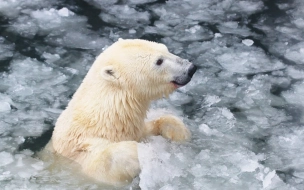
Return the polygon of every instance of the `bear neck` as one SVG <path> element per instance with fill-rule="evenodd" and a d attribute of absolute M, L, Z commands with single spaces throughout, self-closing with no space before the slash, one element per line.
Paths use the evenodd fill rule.
<path fill-rule="evenodd" d="M 139 141 L 144 132 L 144 120 L 151 101 L 143 97 L 137 97 L 133 94 L 124 90 L 120 90 L 112 86 L 105 84 L 100 84 L 92 86 L 84 81 L 84 82 L 77 91 L 74 96 L 73 100 L 80 100 L 80 102 L 71 103 L 75 105 L 74 110 L 78 110 L 77 116 L 74 115 L 74 118 L 79 118 L 80 125 L 86 127 L 90 134 L 89 135 L 94 137 L 103 138 L 115 142 L 130 140 Z M 82 128 L 79 133 L 84 130 Z"/>

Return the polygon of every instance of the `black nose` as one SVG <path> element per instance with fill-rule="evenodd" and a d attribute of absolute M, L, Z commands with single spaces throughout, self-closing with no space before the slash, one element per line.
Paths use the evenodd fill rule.
<path fill-rule="evenodd" d="M 191 77 L 193 76 L 197 69 L 197 66 L 193 65 L 195 64 L 192 64 L 189 69 L 188 72 L 188 76 Z"/>

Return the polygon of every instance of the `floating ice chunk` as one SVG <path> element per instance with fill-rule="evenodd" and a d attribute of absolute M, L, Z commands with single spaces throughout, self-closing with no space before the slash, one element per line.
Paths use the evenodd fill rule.
<path fill-rule="evenodd" d="M 16 154 L 15 157 L 16 161 L 17 159 L 17 163 L 14 168 L 10 168 L 10 170 L 12 173 L 16 173 L 18 176 L 19 177 L 23 179 L 28 179 L 36 175 L 48 165 L 44 162 L 35 158 L 31 157 L 32 153 L 33 152 L 28 152 L 31 154 L 29 154 L 26 152 L 23 153 L 25 154 Z"/>
<path fill-rule="evenodd" d="M 63 17 L 68 17 L 70 15 L 74 15 L 74 13 L 69 10 L 65 7 L 63 8 L 59 10 L 58 9 L 58 14 Z"/>
<path fill-rule="evenodd" d="M 9 103 L 8 102 L 4 102 L 0 100 L 0 112 L 7 112 L 11 110 L 11 107 Z"/>
<path fill-rule="evenodd" d="M 191 55 L 194 56 L 198 56 L 203 54 L 203 56 L 207 54 L 204 54 L 210 52 L 210 48 L 211 49 L 213 48 L 213 44 L 211 42 L 207 41 L 205 42 L 193 42 L 187 47 L 186 52 L 187 52 Z M 203 64 L 199 62 L 203 62 L 201 61 L 197 61 L 196 65 L 197 64 Z M 215 35 L 217 34 L 222 35 L 218 33 L 217 33 Z M 204 62 L 206 61 L 204 60 L 203 60 Z"/>
<path fill-rule="evenodd" d="M 293 10 L 288 12 L 294 17 L 292 18 L 304 18 L 303 12 L 304 13 L 303 9 L 304 5 L 303 1 L 299 0 L 295 0 L 294 5 L 295 6 L 297 7 L 295 9 L 291 9 Z M 286 3 L 288 6 L 289 4 L 288 8 L 292 8 L 292 4 L 291 6 L 287 1 Z"/>
<path fill-rule="evenodd" d="M 290 8 L 290 4 L 288 3 L 276 3 L 279 8 L 280 9 L 284 10 Z"/>
<path fill-rule="evenodd" d="M 294 79 L 303 79 L 304 77 L 304 70 L 300 70 L 293 68 L 295 67 L 289 66 L 287 69 L 288 75 Z"/>
<path fill-rule="evenodd" d="M 242 172 L 252 172 L 256 170 L 259 166 L 260 164 L 256 161 L 252 160 L 248 160 L 248 162 L 244 163 L 241 167 Z"/>
<path fill-rule="evenodd" d="M 9 27 L 9 30 L 15 33 L 19 33 L 20 35 L 28 38 L 32 38 L 38 33 L 39 29 L 39 28 L 35 22 L 31 21 L 31 18 L 28 16 L 19 16 L 15 22 Z"/>
<path fill-rule="evenodd" d="M 300 82 L 293 85 L 293 89 L 289 91 L 285 92 L 282 93 L 283 97 L 287 100 L 286 101 L 292 104 L 295 104 L 304 106 L 304 82 Z"/>
<path fill-rule="evenodd" d="M 29 87 L 25 87 L 21 85 L 17 85 L 19 86 L 14 86 L 16 87 L 12 88 L 12 91 L 16 96 L 25 97 L 29 96 L 33 94 L 33 89 Z"/>
<path fill-rule="evenodd" d="M 213 38 L 213 32 L 205 28 L 198 25 L 197 25 L 183 31 L 178 31 L 173 37 L 174 40 L 181 42 L 192 41 L 196 41 L 207 40 Z"/>
<path fill-rule="evenodd" d="M 216 38 L 223 37 L 221 33 L 215 33 L 214 36 Z"/>
<path fill-rule="evenodd" d="M 0 36 L 0 60 L 3 60 L 13 56 L 13 53 L 14 45 L 12 44 L 5 43 L 5 39 L 4 38 Z"/>
<path fill-rule="evenodd" d="M 79 74 L 79 71 L 76 69 L 71 68 L 67 67 L 65 69 L 70 73 L 73 75 L 75 75 Z"/>
<path fill-rule="evenodd" d="M 201 26 L 197 25 L 194 26 L 190 28 L 185 30 L 187 32 L 189 32 L 193 34 L 197 32 L 197 31 L 201 29 Z"/>
<path fill-rule="evenodd" d="M 17 172 L 17 174 L 20 178 L 27 179 L 28 179 L 33 175 L 29 172 L 24 170 L 20 170 L 22 171 Z"/>
<path fill-rule="evenodd" d="M 207 95 L 205 99 L 206 106 L 209 107 L 212 105 L 217 103 L 221 101 L 221 98 L 217 96 L 211 95 Z"/>
<path fill-rule="evenodd" d="M 9 17 L 14 17 L 18 15 L 16 14 L 18 14 L 20 10 L 19 9 L 21 8 L 18 2 L 14 0 L 9 0 L 11 1 L 0 1 L 0 13 L 1 13 Z M 15 10 L 11 8 L 14 6 L 15 6 Z M 17 6 L 17 10 L 16 8 Z"/>
<path fill-rule="evenodd" d="M 204 133 L 208 136 L 212 135 L 216 135 L 220 133 L 215 129 L 210 129 L 208 125 L 204 124 L 202 124 L 199 126 L 199 130 Z"/>
<path fill-rule="evenodd" d="M 209 126 L 212 126 L 213 129 L 217 129 L 220 132 L 224 132 L 234 127 L 236 121 L 235 118 L 230 119 L 230 117 L 227 118 L 222 112 L 223 112 L 223 108 L 211 107 L 207 109 L 207 111 L 204 116 L 203 123 Z M 224 113 L 225 115 L 225 110 Z"/>
<path fill-rule="evenodd" d="M 32 167 L 36 170 L 39 171 L 37 170 L 41 170 L 45 168 L 45 163 L 41 161 L 38 161 L 33 163 L 32 162 L 31 167 Z"/>
<path fill-rule="evenodd" d="M 162 41 L 165 44 L 169 44 L 167 45 L 168 49 L 174 49 L 174 51 L 171 51 L 175 54 L 180 54 L 183 50 L 183 46 L 182 44 L 184 43 L 177 41 L 174 40 L 170 37 L 165 37 L 167 38 L 163 38 Z M 185 87 L 181 87 L 183 88 L 180 88 L 180 90 L 185 89 Z"/>
<path fill-rule="evenodd" d="M 246 36 L 245 37 L 250 35 L 251 34 L 250 29 L 244 26 L 238 26 L 240 25 L 236 22 L 230 21 L 231 22 L 227 22 L 220 24 L 218 28 L 221 33 L 228 34 L 237 34 L 242 36 Z"/>
<path fill-rule="evenodd" d="M 133 4 L 137 5 L 138 4 L 142 4 L 151 3 L 156 1 L 158 0 L 127 0 L 128 5 L 129 4 Z"/>
<path fill-rule="evenodd" d="M 198 9 L 194 10 L 191 10 L 187 16 L 186 18 L 190 20 L 205 22 L 214 22 L 214 18 L 217 13 L 214 14 L 215 11 L 216 13 L 216 10 L 213 12 L 209 10 L 203 9 Z M 201 3 L 200 5 L 202 5 Z"/>
<path fill-rule="evenodd" d="M 9 96 L 3 95 L 0 93 L 0 112 L 7 112 L 11 110 L 11 105 L 15 105 L 14 104 L 12 100 Z"/>
<path fill-rule="evenodd" d="M 17 156 L 16 155 L 17 161 L 16 167 L 20 167 L 24 166 L 24 164 L 22 158 L 23 157 Z"/>
<path fill-rule="evenodd" d="M 176 188 L 172 185 L 168 184 L 164 186 L 159 189 L 160 190 L 175 190 Z"/>
<path fill-rule="evenodd" d="M 298 40 L 302 40 L 303 39 L 302 36 L 302 31 L 294 27 L 290 27 L 289 25 L 284 25 L 286 26 L 280 26 L 276 27 L 276 30 L 286 35 L 291 38 Z"/>
<path fill-rule="evenodd" d="M 3 181 L 10 180 L 14 177 L 13 176 L 10 171 L 6 171 L 0 174 L 0 181 Z"/>
<path fill-rule="evenodd" d="M 177 92 L 175 92 L 171 95 L 170 96 L 170 102 L 174 103 L 175 104 L 180 105 L 188 103 L 192 100 L 194 100 L 191 97 L 183 93 L 179 92 L 175 91 Z"/>
<path fill-rule="evenodd" d="M 136 32 L 136 30 L 132 29 L 130 29 L 129 32 L 129 34 L 135 34 Z"/>
<path fill-rule="evenodd" d="M 66 47 L 76 48 L 85 49 L 100 49 L 106 45 L 110 44 L 110 42 L 109 40 L 105 38 L 99 37 L 96 35 L 95 34 L 87 35 L 85 33 L 76 31 L 68 31 L 64 36 L 54 37 L 49 37 L 47 40 L 49 43 L 59 45 Z"/>
<path fill-rule="evenodd" d="M 238 23 L 236 22 L 231 22 L 233 21 L 229 22 L 226 22 L 221 25 L 223 26 L 236 29 L 237 27 L 238 29 Z"/>
<path fill-rule="evenodd" d="M 20 35 L 30 38 L 34 37 L 38 32 L 41 34 L 45 35 L 47 33 L 51 32 L 54 34 L 58 34 L 56 35 L 63 33 L 63 31 L 57 29 L 59 28 L 61 24 L 64 25 L 69 25 L 66 23 L 62 23 L 64 18 L 60 16 L 56 10 L 54 9 L 46 10 L 48 9 L 41 9 L 43 10 L 38 10 L 30 12 L 25 15 L 19 16 L 16 21 L 9 28 L 9 30 L 16 33 L 20 33 Z M 66 19 L 69 17 L 64 17 Z"/>
<path fill-rule="evenodd" d="M 103 21 L 109 23 L 119 25 L 120 27 L 131 28 L 129 27 L 136 28 L 142 24 L 149 24 L 150 22 L 150 14 L 147 12 L 139 12 L 132 8 L 127 5 L 113 5 L 109 7 L 108 6 L 107 12 L 102 12 L 99 16 Z"/>
<path fill-rule="evenodd" d="M 229 160 L 235 162 L 235 164 L 239 167 L 242 172 L 253 172 L 258 169 L 261 165 L 259 162 L 259 161 L 264 159 L 264 157 L 260 155 L 256 155 L 252 152 L 247 151 L 245 152 L 239 152 L 235 153 L 232 157 L 228 158 L 231 159 Z"/>
<path fill-rule="evenodd" d="M 72 31 L 79 28 L 80 26 L 84 26 L 86 24 L 87 18 L 75 15 L 74 15 L 70 10 L 68 15 L 67 16 L 63 16 L 59 14 L 60 9 L 59 11 L 53 8 L 49 9 L 45 9 L 34 11 L 30 13 L 31 18 L 35 20 L 35 23 L 37 23 L 40 31 L 43 34 L 52 32 L 53 35 L 58 35 L 66 32 L 62 29 L 65 28 L 69 31 Z M 62 15 L 63 13 L 65 9 L 64 8 L 61 12 Z M 61 28 L 61 29 L 60 31 L 59 28 Z"/>
<path fill-rule="evenodd" d="M 153 24 L 155 25 L 154 27 L 148 26 L 145 28 L 145 33 L 152 34 L 157 34 L 165 36 L 173 36 L 174 34 L 175 33 L 171 31 L 169 26 L 167 26 L 164 22 L 160 21 L 157 21 Z"/>
<path fill-rule="evenodd" d="M 237 3 L 233 3 L 234 6 L 231 9 L 235 11 L 247 12 L 245 13 L 250 14 L 251 14 L 257 11 L 260 11 L 264 6 L 263 2 L 259 1 L 238 1 Z"/>
<path fill-rule="evenodd" d="M 52 38 L 60 36 L 61 37 L 70 31 L 73 32 L 78 31 L 79 27 L 83 26 L 83 29 L 81 31 L 85 37 L 89 31 L 89 30 L 85 28 L 87 19 L 85 17 L 76 15 L 72 12 L 65 8 L 61 9 L 62 10 L 57 10 L 53 8 L 49 9 L 45 8 L 44 9 L 32 11 L 28 13 L 17 18 L 17 21 L 12 24 L 9 28 L 9 30 L 16 33 L 20 33 L 23 36 L 30 38 L 34 37 L 36 34 L 43 35 L 48 35 L 48 38 Z"/>
<path fill-rule="evenodd" d="M 229 50 L 216 58 L 217 60 L 220 64 L 222 66 L 226 69 L 232 72 L 241 73 L 255 73 L 260 72 L 273 71 L 285 68 L 285 66 L 280 61 L 276 60 L 272 60 L 268 58 L 262 50 L 258 49 L 250 49 L 243 51 L 238 51 L 236 52 L 230 49 Z"/>
<path fill-rule="evenodd" d="M 194 21 L 214 23 L 218 22 L 225 21 L 227 17 L 222 15 L 233 15 L 240 12 L 244 14 L 250 14 L 254 12 L 258 11 L 263 8 L 263 2 L 239 1 L 235 2 L 229 1 L 213 1 L 207 0 L 202 3 L 196 0 L 180 2 L 170 0 L 172 1 L 167 1 L 165 6 L 158 9 L 152 10 L 161 17 L 161 20 L 171 22 L 168 24 L 176 25 L 182 22 L 189 23 Z M 166 11 L 158 11 L 161 9 Z"/>
<path fill-rule="evenodd" d="M 98 8 L 102 9 L 106 9 L 112 6 L 118 2 L 120 0 L 106 0 L 108 1 L 100 0 L 84 0 L 87 2 Z"/>
<path fill-rule="evenodd" d="M 275 176 L 276 175 L 276 171 L 274 170 L 270 172 L 265 176 L 265 177 L 263 181 L 263 188 L 267 188 L 272 182 L 272 180 Z"/>
<path fill-rule="evenodd" d="M 14 159 L 11 153 L 3 151 L 1 152 L 0 153 L 0 159 L 1 157 L 0 162 L 0 166 L 4 166 L 9 164 L 13 162 L 14 160 Z"/>
<path fill-rule="evenodd" d="M 276 168 L 280 167 L 285 169 L 292 168 L 297 172 L 304 172 L 303 168 L 304 164 L 303 157 L 304 153 L 303 149 L 304 141 L 303 137 L 304 133 L 303 126 L 294 126 L 290 123 L 286 124 L 288 125 L 284 124 L 280 125 L 278 130 L 272 132 L 276 135 L 273 135 L 269 140 L 269 156 L 266 163 L 272 168 Z M 283 149 L 286 154 L 281 154 Z M 286 176 L 286 178 L 282 176 L 286 179 L 290 178 Z"/>
<path fill-rule="evenodd" d="M 51 63 L 52 63 L 60 59 L 60 58 L 59 54 L 52 54 L 45 52 L 42 54 L 42 57 L 46 58 L 46 62 Z"/>
<path fill-rule="evenodd" d="M 44 109 L 44 110 L 51 113 L 59 115 L 63 110 L 61 109 L 47 108 Z"/>
<path fill-rule="evenodd" d="M 254 41 L 250 39 L 244 39 L 246 40 L 242 40 L 242 43 L 246 45 L 247 46 L 252 46 L 254 43 Z"/>
<path fill-rule="evenodd" d="M 295 62 L 299 64 L 304 64 L 304 42 L 299 42 L 301 43 L 296 44 L 293 46 L 287 49 L 284 56 L 288 59 Z"/>
<path fill-rule="evenodd" d="M 270 169 L 267 167 L 264 168 L 264 173 L 268 173 Z"/>
<path fill-rule="evenodd" d="M 231 111 L 226 108 L 222 108 L 222 115 L 224 116 L 229 120 L 234 119 L 234 117 L 232 113 L 230 112 Z"/>
<path fill-rule="evenodd" d="M 299 18 L 294 20 L 293 19 L 293 23 L 300 29 L 304 29 L 304 19 L 303 18 Z"/>
<path fill-rule="evenodd" d="M 205 175 L 205 171 L 206 172 L 204 167 L 200 164 L 197 164 L 193 166 L 190 170 L 190 171 L 192 174 L 193 175 L 196 177 L 200 177 Z"/>
<path fill-rule="evenodd" d="M 35 0 L 30 0 L 32 1 L 24 0 L 1 0 L 0 3 L 0 14 L 2 14 L 9 18 L 13 18 L 17 17 L 20 12 L 23 12 L 28 11 L 31 9 L 40 9 L 40 8 L 49 6 L 56 3 L 58 1 L 53 1 Z"/>
<path fill-rule="evenodd" d="M 176 167 L 178 166 L 173 164 L 171 159 L 172 155 L 168 151 L 169 146 L 165 139 L 159 136 L 153 137 L 151 142 L 147 143 L 140 143 L 138 146 L 138 154 L 140 165 L 142 169 L 140 175 L 139 174 L 140 180 L 139 187 L 144 190 L 153 189 L 158 189 L 169 181 L 171 181 L 174 177 L 181 176 L 182 172 L 181 167 Z"/>

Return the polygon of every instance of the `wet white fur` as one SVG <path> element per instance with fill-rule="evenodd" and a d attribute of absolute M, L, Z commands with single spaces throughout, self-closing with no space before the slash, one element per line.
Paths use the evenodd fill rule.
<path fill-rule="evenodd" d="M 183 141 L 189 139 L 190 135 L 189 131 L 184 125 L 180 119 L 170 115 L 166 115 L 152 121 L 145 123 L 144 120 L 151 101 L 168 95 L 175 90 L 175 86 L 170 82 L 177 76 L 184 73 L 190 65 L 177 62 L 180 58 L 170 53 L 165 45 L 153 42 L 142 40 L 119 40 L 99 55 L 66 108 L 62 113 L 58 119 L 51 140 L 45 149 L 72 160 L 79 164 L 85 174 L 100 182 L 116 185 L 123 185 L 131 181 L 140 171 L 137 152 L 137 143 L 149 135 L 161 135 L 172 140 Z M 159 66 L 156 63 L 158 59 L 163 59 L 163 64 Z"/>

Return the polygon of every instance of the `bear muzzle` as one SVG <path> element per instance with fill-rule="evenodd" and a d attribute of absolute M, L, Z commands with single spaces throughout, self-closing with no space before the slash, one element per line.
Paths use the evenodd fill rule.
<path fill-rule="evenodd" d="M 188 75 L 190 78 L 191 79 L 195 72 L 196 72 L 197 68 L 198 67 L 193 64 L 192 63 L 188 71 Z"/>
<path fill-rule="evenodd" d="M 174 80 L 172 82 L 175 86 L 176 88 L 181 87 L 185 85 L 190 82 L 193 76 L 197 69 L 197 65 L 196 67 L 195 65 L 191 63 L 186 72 L 183 72 L 183 74 L 179 76 L 174 77 Z"/>

